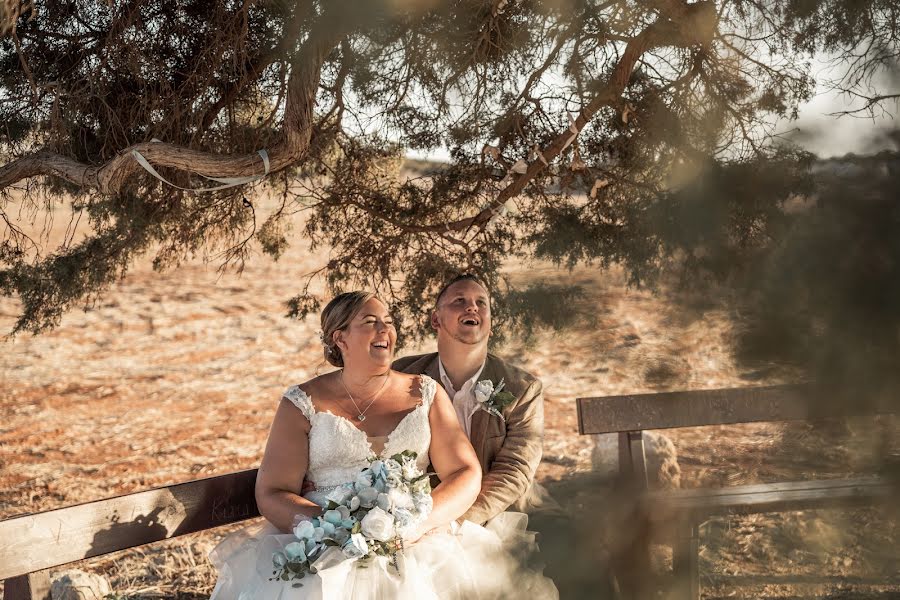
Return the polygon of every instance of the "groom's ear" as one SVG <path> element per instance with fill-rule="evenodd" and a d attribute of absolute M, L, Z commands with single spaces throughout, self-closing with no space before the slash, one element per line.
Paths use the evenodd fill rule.
<path fill-rule="evenodd" d="M 440 322 L 438 312 L 435 310 L 431 312 L 430 322 L 433 329 L 438 330 L 440 326 Z"/>

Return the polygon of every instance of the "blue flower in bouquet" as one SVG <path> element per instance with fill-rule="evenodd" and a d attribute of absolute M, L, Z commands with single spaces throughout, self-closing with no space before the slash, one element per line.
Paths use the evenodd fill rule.
<path fill-rule="evenodd" d="M 388 487 L 397 487 L 403 484 L 402 465 L 396 460 L 391 458 L 384 461 L 385 481 Z"/>
<path fill-rule="evenodd" d="M 320 542 L 327 538 L 332 538 L 336 532 L 336 525 L 329 521 L 322 521 L 319 527 L 314 528 L 314 538 L 316 542 Z"/>
<path fill-rule="evenodd" d="M 306 545 L 301 542 L 293 542 L 288 544 L 284 548 L 284 554 L 289 562 L 303 562 L 307 560 L 306 549 Z"/>
<path fill-rule="evenodd" d="M 395 521 L 395 526 L 401 535 L 406 534 L 410 528 L 416 525 L 413 513 L 409 510 L 405 508 L 396 508 L 392 511 Z"/>
<path fill-rule="evenodd" d="M 370 468 L 365 468 L 357 475 L 355 483 L 357 489 L 371 487 L 373 487 L 375 482 L 375 476 Z"/>
<path fill-rule="evenodd" d="M 390 471 L 385 461 L 379 460 L 375 460 L 370 465 L 369 470 L 371 470 L 374 480 L 373 487 L 381 493 L 385 492 L 389 485 L 390 477 Z"/>
<path fill-rule="evenodd" d="M 314 537 L 315 531 L 315 526 L 311 520 L 304 520 L 295 526 L 293 532 L 296 537 L 300 539 L 309 539 Z"/>
<path fill-rule="evenodd" d="M 365 487 L 357 490 L 357 497 L 359 498 L 360 506 L 363 508 L 372 508 L 375 504 L 377 500 L 379 492 L 374 487 Z"/>

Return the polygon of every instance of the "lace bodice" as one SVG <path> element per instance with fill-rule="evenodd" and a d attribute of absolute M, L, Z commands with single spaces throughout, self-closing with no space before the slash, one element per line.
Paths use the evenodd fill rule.
<path fill-rule="evenodd" d="M 429 462 L 428 453 L 431 437 L 428 415 L 436 390 L 436 381 L 425 375 L 420 375 L 422 403 L 406 415 L 386 438 L 382 452 L 376 454 L 366 433 L 356 427 L 346 418 L 327 411 L 317 411 L 308 395 L 298 385 L 291 386 L 282 395 L 299 409 L 310 422 L 309 443 L 309 462 L 306 478 L 315 484 L 317 489 L 329 488 L 354 481 L 360 470 L 368 465 L 370 457 L 387 457 L 405 450 L 413 450 L 418 454 L 417 463 L 421 470 L 426 472 Z"/>

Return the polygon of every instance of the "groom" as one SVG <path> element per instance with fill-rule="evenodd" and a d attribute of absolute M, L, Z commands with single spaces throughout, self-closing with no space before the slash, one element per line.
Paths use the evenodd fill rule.
<path fill-rule="evenodd" d="M 438 294 L 435 308 L 431 316 L 431 324 L 437 333 L 438 352 L 401 358 L 394 362 L 393 369 L 408 373 L 427 374 L 441 384 L 450 396 L 458 417 L 478 456 L 483 472 L 481 492 L 473 505 L 460 519 L 482 524 L 508 509 L 523 512 L 530 512 L 552 501 L 542 487 L 533 480 L 541 459 L 544 419 L 544 412 L 541 382 L 532 375 L 507 363 L 487 351 L 491 329 L 490 296 L 485 286 L 473 275 L 463 274 L 449 281 Z M 504 389 L 515 396 L 515 400 L 502 409 L 503 419 L 485 410 L 477 400 L 474 392 L 477 382 L 488 380 L 496 387 L 503 379 Z"/>

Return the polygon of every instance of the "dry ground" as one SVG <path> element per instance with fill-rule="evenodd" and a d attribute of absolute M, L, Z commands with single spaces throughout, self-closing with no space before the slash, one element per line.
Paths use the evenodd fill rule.
<path fill-rule="evenodd" d="M 326 255 L 310 253 L 299 238 L 279 263 L 257 256 L 241 275 L 222 275 L 198 259 L 168 273 L 153 273 L 148 260 L 135 265 L 124 280 L 88 310 L 69 313 L 57 330 L 35 337 L 26 334 L 0 344 L 0 518 L 257 466 L 279 392 L 324 370 L 315 320 L 286 320 L 284 301 L 295 293 L 300 275 L 321 265 Z M 729 349 L 742 323 L 736 311 L 707 301 L 675 305 L 674 292 L 652 293 L 627 289 L 621 272 L 582 269 L 569 273 L 544 264 L 510 264 L 513 280 L 580 281 L 590 292 L 584 306 L 595 318 L 589 326 L 563 333 L 542 332 L 532 340 L 511 339 L 498 352 L 540 377 L 544 381 L 547 418 L 545 452 L 538 478 L 546 482 L 577 479 L 591 472 L 592 439 L 577 435 L 574 399 L 579 396 L 764 384 L 792 379 L 791 373 L 774 365 L 738 363 Z M 712 520 L 703 527 L 702 572 L 725 574 L 801 573 L 847 575 L 896 574 L 900 563 L 897 524 L 869 510 L 807 512 Z M 683 486 L 722 485 L 812 477 L 837 477 L 870 471 L 884 452 L 896 452 L 895 422 L 863 420 L 826 426 L 768 424 L 700 428 L 670 432 L 680 455 Z M 80 567 L 105 573 L 119 596 L 202 598 L 210 592 L 215 576 L 205 557 L 224 532 L 218 530 L 85 562 Z M 762 596 L 844 594 L 843 587 L 751 588 L 714 588 L 715 594 Z M 0 298 L 0 332 L 9 331 L 19 308 L 14 300 Z M 51 242 L 65 225 L 65 216 L 58 216 Z M 432 349 L 428 341 L 404 352 Z M 859 587 L 860 595 L 887 589 Z"/>

